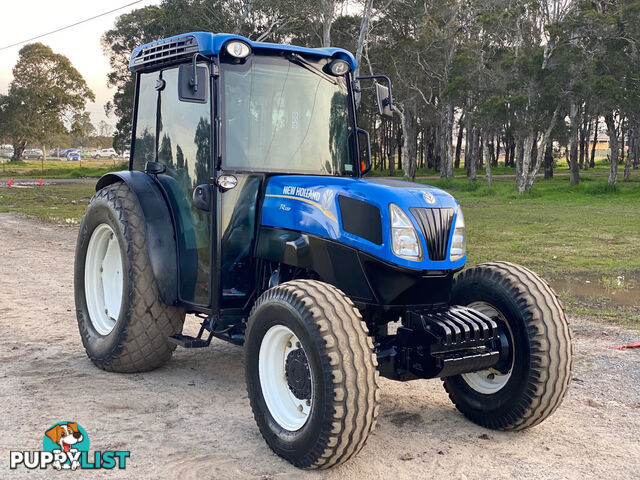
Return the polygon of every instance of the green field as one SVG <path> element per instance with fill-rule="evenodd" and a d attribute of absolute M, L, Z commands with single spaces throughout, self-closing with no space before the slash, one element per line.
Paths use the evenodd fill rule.
<path fill-rule="evenodd" d="M 635 175 L 631 182 L 608 187 L 605 177 L 583 177 L 579 186 L 569 186 L 568 177 L 536 181 L 530 194 L 519 196 L 514 193 L 514 179 L 499 179 L 490 190 L 481 182 L 472 183 L 465 179 L 428 181 L 433 185 L 446 189 L 460 201 L 465 215 L 470 264 L 493 260 L 507 260 L 526 265 L 558 285 L 558 292 L 570 312 L 596 317 L 601 320 L 640 328 L 640 185 L 640 177 Z M 37 218 L 62 224 L 77 224 L 93 191 L 93 185 L 59 185 L 30 188 L 0 188 L 0 211 L 18 211 Z M 591 286 L 596 292 L 582 293 L 583 286 Z M 619 302 L 623 297 L 627 300 L 625 305 Z"/>
<path fill-rule="evenodd" d="M 111 171 L 123 170 L 128 168 L 128 161 L 121 159 L 83 159 L 81 162 L 50 159 L 46 161 L 36 160 L 21 160 L 13 162 L 8 162 L 3 157 L 0 169 L 0 177 L 47 178 L 70 178 L 99 177 Z"/>
<path fill-rule="evenodd" d="M 501 179 L 489 190 L 483 182 L 472 183 L 464 179 L 424 181 L 430 184 L 447 190 L 461 202 L 465 216 L 468 234 L 469 261 L 475 263 L 499 258 L 521 263 L 553 278 L 572 276 L 578 277 L 627 274 L 636 277 L 640 272 L 640 255 L 636 254 L 640 241 L 640 177 L 635 175 L 632 182 L 609 186 L 604 177 L 583 177 L 579 186 L 570 186 L 567 178 L 536 181 L 530 194 L 517 195 L 514 190 L 514 180 Z"/>

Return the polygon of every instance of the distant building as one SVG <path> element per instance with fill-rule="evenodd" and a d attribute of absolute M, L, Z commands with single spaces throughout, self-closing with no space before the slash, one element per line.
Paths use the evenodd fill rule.
<path fill-rule="evenodd" d="M 609 140 L 609 136 L 605 133 L 601 133 L 598 134 L 595 146 L 596 154 L 605 155 L 609 153 L 610 149 Z M 593 148 L 593 136 L 589 142 L 589 149 Z"/>

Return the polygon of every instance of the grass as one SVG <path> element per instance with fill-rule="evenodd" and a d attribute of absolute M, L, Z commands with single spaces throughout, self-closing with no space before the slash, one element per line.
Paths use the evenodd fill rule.
<path fill-rule="evenodd" d="M 28 188 L 0 188 L 0 212 L 22 212 L 28 216 L 60 224 L 67 224 L 74 225 L 79 223 L 88 202 L 96 188 L 92 185 L 80 184 L 70 184 L 68 185 L 57 185 Z"/>
<path fill-rule="evenodd" d="M 472 183 L 464 179 L 428 181 L 433 185 L 446 189 L 460 201 L 465 215 L 468 236 L 469 262 L 476 263 L 499 258 L 524 264 L 548 277 L 589 276 L 597 280 L 603 276 L 625 275 L 629 278 L 637 277 L 640 272 L 640 256 L 633 253 L 640 241 L 640 178 L 634 177 L 632 182 L 620 183 L 613 188 L 609 187 L 604 177 L 584 177 L 579 186 L 570 186 L 567 178 L 536 181 L 531 193 L 519 196 L 515 193 L 513 180 L 498 180 L 491 189 L 481 182 Z"/>
<path fill-rule="evenodd" d="M 53 159 L 43 162 L 36 160 L 22 160 L 3 163 L 0 169 L 0 177 L 50 178 L 70 178 L 99 177 L 111 171 L 126 170 L 128 167 L 128 162 L 121 159 L 110 160 L 91 159 L 74 162 Z"/>
<path fill-rule="evenodd" d="M 637 295 L 640 279 L 640 256 L 636 253 L 640 242 L 640 177 L 634 176 L 630 183 L 620 183 L 614 188 L 607 186 L 605 177 L 583 177 L 579 186 L 571 187 L 567 177 L 548 180 L 537 180 L 531 193 L 519 196 L 514 192 L 514 179 L 498 179 L 490 189 L 480 181 L 473 183 L 465 179 L 431 180 L 427 183 L 446 189 L 455 196 L 463 207 L 467 229 L 468 265 L 493 260 L 507 260 L 527 266 L 551 281 L 562 279 L 578 284 L 587 281 L 601 287 L 602 296 L 590 298 L 578 293 L 562 292 L 565 303 L 570 313 L 593 316 L 605 321 L 640 328 L 640 297 L 635 306 L 617 307 L 611 300 L 620 295 Z M 17 211 L 37 218 L 64 224 L 78 223 L 93 192 L 93 185 L 57 185 L 31 188 L 0 188 L 0 212 Z"/>

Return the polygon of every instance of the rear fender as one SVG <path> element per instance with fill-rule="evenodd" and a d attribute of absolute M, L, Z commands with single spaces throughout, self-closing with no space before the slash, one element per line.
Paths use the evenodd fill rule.
<path fill-rule="evenodd" d="M 173 306 L 178 304 L 178 261 L 174 227 L 170 208 L 160 187 L 151 176 L 139 171 L 121 171 L 107 174 L 100 178 L 96 185 L 96 191 L 120 181 L 125 182 L 129 187 L 136 197 L 143 217 L 148 255 L 161 300 L 166 305 Z"/>

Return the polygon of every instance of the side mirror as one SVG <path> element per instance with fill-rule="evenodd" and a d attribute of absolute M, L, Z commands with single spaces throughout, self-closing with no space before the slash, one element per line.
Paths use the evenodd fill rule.
<path fill-rule="evenodd" d="M 207 68 L 203 66 L 197 66 L 189 64 L 185 64 L 179 66 L 178 85 L 178 95 L 180 101 L 199 103 L 206 103 L 208 86 L 207 77 Z"/>
<path fill-rule="evenodd" d="M 358 128 L 357 131 L 358 155 L 360 172 L 362 176 L 363 176 L 371 170 L 372 166 L 371 160 L 370 137 L 368 132 L 364 129 Z"/>
<path fill-rule="evenodd" d="M 392 119 L 393 117 L 393 108 L 391 88 L 391 83 L 389 78 L 385 75 L 369 75 L 367 76 L 360 76 L 356 78 L 357 81 L 366 80 L 385 81 L 386 86 L 376 82 L 375 84 L 377 101 L 379 112 L 382 117 Z"/>
<path fill-rule="evenodd" d="M 383 117 L 391 119 L 393 118 L 392 101 L 389 88 L 381 84 L 377 83 L 375 84 L 376 90 L 376 94 L 378 107 L 380 115 Z"/>

